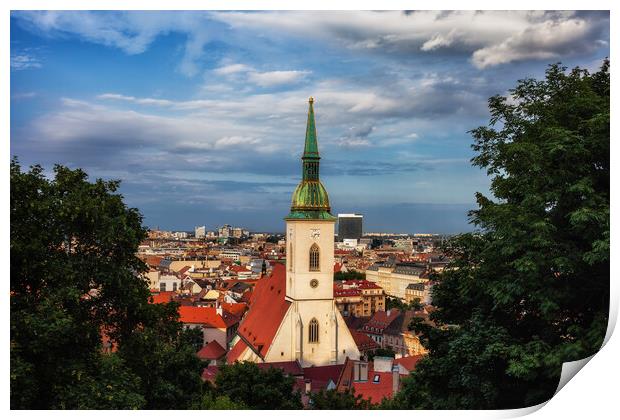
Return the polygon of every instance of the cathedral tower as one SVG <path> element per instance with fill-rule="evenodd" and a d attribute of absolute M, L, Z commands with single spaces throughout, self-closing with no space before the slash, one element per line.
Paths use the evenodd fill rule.
<path fill-rule="evenodd" d="M 293 194 L 290 212 L 286 217 L 286 266 L 276 264 L 270 277 L 260 280 L 253 293 L 253 301 L 247 314 L 239 327 L 233 347 L 227 356 L 227 362 L 246 360 L 260 362 L 298 361 L 302 367 L 341 364 L 348 358 L 358 360 L 360 354 L 351 334 L 335 304 L 333 295 L 334 241 L 334 229 L 336 218 L 332 216 L 327 192 L 319 177 L 319 154 L 313 107 L 314 98 L 310 98 L 302 165 L 302 179 Z"/>
<path fill-rule="evenodd" d="M 336 218 L 330 214 L 330 206 L 328 194 L 320 179 L 319 173 L 320 163 L 313 107 L 313 97 L 309 101 L 309 107 L 304 150 L 302 157 L 302 179 L 293 194 L 290 213 L 286 216 L 287 246 L 287 280 L 286 296 L 294 300 L 314 300 L 333 299 L 334 234 L 334 230 Z"/>

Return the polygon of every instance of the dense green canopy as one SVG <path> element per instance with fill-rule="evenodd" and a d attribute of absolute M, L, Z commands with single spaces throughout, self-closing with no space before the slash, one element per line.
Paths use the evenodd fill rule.
<path fill-rule="evenodd" d="M 201 396 L 200 362 L 195 355 L 192 332 L 182 332 L 175 304 L 157 305 L 147 303 L 150 295 L 145 279 L 138 275 L 146 268 L 136 255 L 138 245 L 145 236 L 141 215 L 136 209 L 127 208 L 117 192 L 118 182 L 97 180 L 90 184 L 84 171 L 55 166 L 53 181 L 45 178 L 41 167 L 35 166 L 25 173 L 15 159 L 11 163 L 11 255 L 11 337 L 11 408 L 48 409 L 187 408 L 193 400 Z M 110 353 L 103 345 L 103 336 L 112 340 L 117 351 Z"/>
<path fill-rule="evenodd" d="M 471 219 L 480 231 L 455 238 L 445 250 L 455 259 L 433 290 L 434 303 L 440 308 L 432 315 L 439 328 L 417 325 L 431 354 L 419 363 L 395 401 L 399 407 L 453 409 L 517 408 L 544 402 L 552 396 L 558 384 L 562 363 L 590 356 L 600 348 L 606 332 L 609 302 L 610 101 L 609 61 L 596 74 L 577 68 L 569 72 L 558 64 L 548 67 L 545 80 L 521 79 L 508 97 L 496 96 L 489 99 L 490 125 L 473 130 L 475 157 L 472 163 L 486 170 L 492 178 L 491 189 L 494 199 L 477 194 L 478 209 L 471 212 Z"/>

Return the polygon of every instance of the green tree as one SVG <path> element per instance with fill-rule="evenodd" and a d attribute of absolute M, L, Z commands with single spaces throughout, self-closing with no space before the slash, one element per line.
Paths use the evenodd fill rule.
<path fill-rule="evenodd" d="M 372 351 L 368 351 L 367 353 L 369 360 L 374 360 L 375 357 L 390 357 L 394 358 L 395 357 L 395 353 L 392 349 L 388 348 L 379 348 L 377 349 Z"/>
<path fill-rule="evenodd" d="M 216 378 L 216 386 L 217 394 L 221 396 L 227 396 L 231 401 L 242 404 L 251 409 L 298 409 L 302 408 L 299 391 L 293 391 L 294 378 L 284 374 L 282 370 L 272 368 L 261 370 L 255 363 L 244 362 L 221 367 Z"/>
<path fill-rule="evenodd" d="M 152 372 L 163 372 L 157 389 L 186 389 L 185 400 L 189 399 L 200 382 L 199 363 L 179 322 L 175 305 L 149 305 L 150 294 L 145 279 L 139 274 L 147 268 L 135 254 L 146 234 L 139 211 L 126 207 L 117 191 L 120 182 L 98 180 L 90 183 L 85 172 L 56 165 L 53 180 L 46 179 L 40 166 L 33 166 L 24 173 L 15 158 L 10 167 L 11 254 L 10 336 L 11 348 L 11 407 L 16 409 L 91 408 L 130 408 L 153 407 L 153 396 L 144 392 L 152 387 Z M 118 353 L 112 356 L 104 355 L 102 345 L 103 333 L 117 345 Z"/>
<path fill-rule="evenodd" d="M 336 281 L 351 280 L 363 280 L 366 278 L 366 274 L 353 270 L 352 271 L 342 272 L 343 271 L 335 273 L 334 274 L 334 280 Z"/>
<path fill-rule="evenodd" d="M 495 201 L 477 193 L 478 209 L 469 214 L 480 231 L 453 239 L 445 251 L 455 259 L 433 288 L 433 302 L 439 309 L 431 316 L 439 328 L 419 325 L 430 355 L 419 362 L 414 373 L 407 378 L 395 401 L 402 407 L 446 409 L 478 409 L 523 407 L 543 402 L 552 396 L 558 384 L 562 363 L 590 356 L 600 348 L 606 331 L 609 299 L 609 61 L 595 74 L 576 68 L 569 72 L 561 65 L 550 65 L 543 80 L 523 79 L 510 91 L 511 99 L 496 95 L 489 100 L 490 125 L 473 130 L 475 157 L 472 163 L 487 170 L 492 179 L 491 188 Z"/>
<path fill-rule="evenodd" d="M 310 408 L 315 409 L 342 410 L 367 409 L 371 408 L 371 404 L 360 395 L 356 396 L 354 390 L 349 389 L 342 392 L 341 393 L 334 389 L 330 390 L 320 390 L 319 392 L 311 394 L 310 403 Z"/>
<path fill-rule="evenodd" d="M 192 406 L 192 409 L 203 410 L 242 410 L 247 408 L 244 404 L 235 402 L 231 400 L 228 396 L 217 396 L 211 393 L 206 392 L 203 396 L 199 401 Z"/>

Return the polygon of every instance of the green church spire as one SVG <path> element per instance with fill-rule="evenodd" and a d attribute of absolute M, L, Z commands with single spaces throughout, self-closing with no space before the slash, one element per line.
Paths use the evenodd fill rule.
<path fill-rule="evenodd" d="M 293 194 L 291 207 L 291 211 L 285 219 L 336 220 L 330 213 L 331 209 L 327 192 L 320 180 L 319 175 L 319 162 L 320 158 L 318 148 L 313 105 L 314 99 L 310 97 L 304 149 L 302 157 L 302 180 Z"/>
<path fill-rule="evenodd" d="M 307 122 L 304 153 L 302 159 L 313 158 L 319 158 L 318 146 L 317 139 L 315 123 L 314 111 L 313 106 L 314 98 L 310 96 L 309 101 L 309 106 Z"/>

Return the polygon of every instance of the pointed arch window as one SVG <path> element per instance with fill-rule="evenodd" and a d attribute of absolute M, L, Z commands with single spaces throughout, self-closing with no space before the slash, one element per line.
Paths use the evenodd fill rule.
<path fill-rule="evenodd" d="M 316 318 L 314 318 L 310 321 L 308 329 L 309 333 L 309 342 L 312 343 L 318 343 L 319 339 L 319 324 Z"/>
<path fill-rule="evenodd" d="M 310 249 L 309 258 L 309 271 L 320 271 L 320 253 L 319 248 L 317 244 L 313 244 Z"/>

